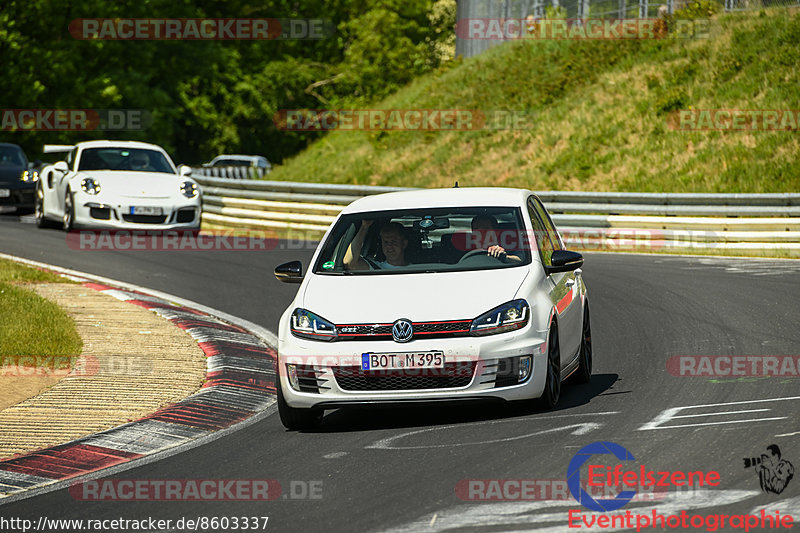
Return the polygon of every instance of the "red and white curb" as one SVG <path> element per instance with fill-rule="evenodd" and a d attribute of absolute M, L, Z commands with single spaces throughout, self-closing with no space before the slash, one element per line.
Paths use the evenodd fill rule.
<path fill-rule="evenodd" d="M 196 339 L 207 358 L 206 381 L 200 391 L 176 403 L 138 420 L 64 444 L 0 461 L 0 491 L 7 498 L 51 485 L 183 446 L 194 441 L 203 440 L 265 412 L 275 402 L 276 356 L 272 334 L 256 325 L 211 309 L 164 294 L 128 285 L 103 278 L 26 260 L 22 261 L 38 268 L 54 271 L 121 300 L 153 311 L 187 332 Z M 20 258 L 0 254 L 4 258 L 20 261 Z"/>

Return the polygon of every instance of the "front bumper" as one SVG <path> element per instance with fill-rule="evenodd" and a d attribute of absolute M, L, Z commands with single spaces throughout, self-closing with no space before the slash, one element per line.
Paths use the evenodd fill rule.
<path fill-rule="evenodd" d="M 97 197 L 81 193 L 75 196 L 74 202 L 75 208 L 75 217 L 74 224 L 76 228 L 120 229 L 133 230 L 195 229 L 200 227 L 201 207 L 199 200 L 187 199 L 185 203 L 176 204 L 174 199 L 134 199 L 126 200 L 126 204 L 115 202 L 105 202 Z M 130 212 L 133 205 L 160 208 L 161 215 L 136 215 Z"/>
<path fill-rule="evenodd" d="M 0 183 L 0 189 L 5 189 L 9 190 L 9 196 L 0 196 L 0 205 L 7 206 L 14 206 L 18 208 L 33 208 L 35 196 L 35 183 L 28 184 L 21 182 L 19 183 Z"/>
<path fill-rule="evenodd" d="M 531 330 L 530 324 L 521 330 L 493 336 L 416 340 L 402 345 L 391 341 L 345 341 L 326 343 L 296 338 L 289 333 L 279 341 L 279 377 L 284 397 L 288 405 L 298 408 L 332 408 L 357 405 L 376 405 L 455 400 L 518 400 L 538 398 L 543 393 L 546 376 L 546 332 L 540 334 Z M 361 353 L 442 351 L 447 362 L 453 362 L 453 372 L 421 371 L 387 371 L 372 373 L 360 371 Z M 506 386 L 507 382 L 498 367 L 498 361 L 507 361 L 526 355 L 532 356 L 531 373 L 525 381 Z M 317 387 L 303 387 L 299 391 L 291 386 L 286 364 L 301 364 L 304 372 L 314 372 L 306 375 L 305 384 L 316 383 Z M 385 385 L 387 379 L 398 388 L 375 390 L 362 390 Z M 424 380 L 423 388 L 403 388 L 403 383 L 414 382 L 419 387 L 420 379 Z M 407 375 L 415 376 L 410 380 L 404 380 Z"/>

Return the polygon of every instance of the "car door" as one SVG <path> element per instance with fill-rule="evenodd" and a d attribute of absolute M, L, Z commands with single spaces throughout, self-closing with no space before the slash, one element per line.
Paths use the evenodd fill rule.
<path fill-rule="evenodd" d="M 44 182 L 42 187 L 44 198 L 44 202 L 48 215 L 54 217 L 59 217 L 63 216 L 64 196 L 67 180 L 74 174 L 73 167 L 75 152 L 75 148 L 67 154 L 65 160 L 69 168 L 68 172 L 63 173 L 54 169 L 50 170 L 47 176 L 43 177 Z"/>
<path fill-rule="evenodd" d="M 578 283 L 575 272 L 569 272 L 553 273 L 547 276 L 551 293 L 551 300 L 558 316 L 559 332 L 559 344 L 561 353 L 562 369 L 572 362 L 577 355 L 581 340 L 582 314 Z M 550 259 L 553 251 L 564 249 L 563 244 L 549 216 L 538 198 L 531 196 L 528 200 L 528 208 L 539 248 L 543 265 L 547 266 L 551 264 Z"/>

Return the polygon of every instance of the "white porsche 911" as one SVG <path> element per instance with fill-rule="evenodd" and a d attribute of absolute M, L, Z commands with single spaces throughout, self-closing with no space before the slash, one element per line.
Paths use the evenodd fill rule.
<path fill-rule="evenodd" d="M 191 170 L 186 166 L 177 169 L 167 153 L 159 146 L 143 142 L 102 140 L 84 142 L 71 146 L 46 144 L 44 152 L 67 152 L 65 160 L 47 166 L 41 171 L 35 195 L 35 216 L 38 227 L 44 227 L 58 222 L 67 231 L 76 228 L 153 229 L 196 229 L 200 226 L 201 206 L 200 190 L 196 182 L 189 177 Z"/>
<path fill-rule="evenodd" d="M 298 260 L 278 266 L 274 274 L 281 281 L 301 284 L 295 298 L 279 321 L 277 394 L 280 418 L 288 429 L 311 428 L 321 420 L 324 410 L 357 405 L 467 399 L 538 400 L 547 408 L 558 403 L 562 381 L 571 376 L 577 383 L 590 381 L 592 352 L 588 298 L 581 271 L 582 255 L 568 251 L 541 201 L 531 191 L 499 188 L 455 188 L 382 194 L 357 200 L 344 209 L 323 238 L 305 275 Z"/>

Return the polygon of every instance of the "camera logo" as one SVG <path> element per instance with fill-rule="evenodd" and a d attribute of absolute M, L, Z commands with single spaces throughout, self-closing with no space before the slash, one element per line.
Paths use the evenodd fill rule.
<path fill-rule="evenodd" d="M 764 492 L 778 494 L 782 493 L 792 478 L 794 473 L 794 467 L 789 461 L 781 459 L 781 452 L 778 445 L 773 444 L 766 447 L 768 454 L 762 454 L 759 458 L 751 457 L 743 459 L 745 469 L 750 468 L 754 468 L 758 475 L 761 488 Z"/>

